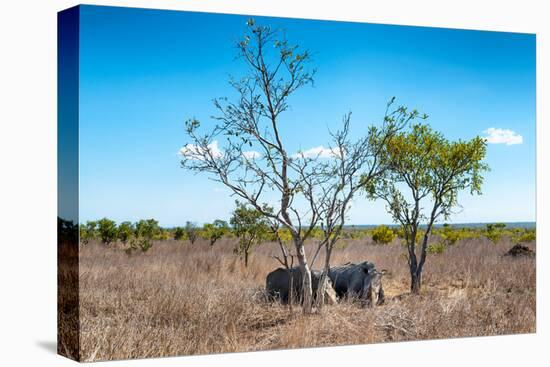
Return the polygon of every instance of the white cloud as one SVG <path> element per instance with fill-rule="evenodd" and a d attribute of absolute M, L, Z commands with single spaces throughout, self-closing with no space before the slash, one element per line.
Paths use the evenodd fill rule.
<path fill-rule="evenodd" d="M 491 127 L 483 132 L 488 135 L 484 139 L 490 144 L 499 144 L 514 145 L 523 143 L 523 137 L 512 130 L 506 129 L 495 128 Z"/>
<path fill-rule="evenodd" d="M 324 158 L 331 158 L 338 157 L 340 152 L 335 148 L 326 148 L 322 146 L 318 146 L 305 151 L 300 151 L 292 156 L 295 158 L 317 158 L 315 157 Z"/>
<path fill-rule="evenodd" d="M 189 159 L 202 160 L 205 152 L 199 147 L 193 144 L 188 144 L 180 149 L 179 154 Z M 212 143 L 208 145 L 208 150 L 213 158 L 219 158 L 223 157 L 223 152 L 219 149 L 217 140 L 212 142 Z"/>
<path fill-rule="evenodd" d="M 261 156 L 261 154 L 259 152 L 255 151 L 244 151 L 243 154 L 244 157 L 248 159 L 253 159 L 260 158 Z"/>

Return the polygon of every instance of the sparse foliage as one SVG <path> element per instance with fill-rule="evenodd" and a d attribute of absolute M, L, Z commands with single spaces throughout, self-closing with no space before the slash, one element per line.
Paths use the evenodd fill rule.
<path fill-rule="evenodd" d="M 185 234 L 187 238 L 191 243 L 192 244 L 194 244 L 198 236 L 198 231 L 199 231 L 197 227 L 194 223 L 187 221 L 185 226 L 184 228 Z"/>
<path fill-rule="evenodd" d="M 269 219 L 273 227 L 282 226 L 290 231 L 304 279 L 304 312 L 311 313 L 311 274 L 303 245 L 320 218 L 312 202 L 307 199 L 307 195 L 320 184 L 320 176 L 316 174 L 318 167 L 314 158 L 295 159 L 287 151 L 280 129 L 280 116 L 289 109 L 289 99 L 296 90 L 313 83 L 314 70 L 307 69 L 310 58 L 309 52 L 289 43 L 282 32 L 259 25 L 252 20 L 247 23 L 248 27 L 247 33 L 237 45 L 238 55 L 247 68 L 248 74 L 239 79 L 231 78 L 230 83 L 237 95 L 236 99 L 220 98 L 215 100 L 214 105 L 219 113 L 216 119 L 218 123 L 213 129 L 203 134 L 199 133 L 200 123 L 196 118 L 186 121 L 186 132 L 191 141 L 182 150 L 182 166 L 187 169 L 210 174 L 212 178 L 224 184 L 236 196 L 249 204 Z M 265 204 L 265 196 L 279 195 L 279 207 L 268 213 Z M 212 148 L 218 145 L 217 139 L 225 139 L 225 147 L 221 152 Z M 308 207 L 305 211 L 297 202 L 299 197 L 306 197 Z"/>

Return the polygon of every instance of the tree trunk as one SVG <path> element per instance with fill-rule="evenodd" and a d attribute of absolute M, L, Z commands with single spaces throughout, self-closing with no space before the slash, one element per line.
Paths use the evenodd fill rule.
<path fill-rule="evenodd" d="M 323 267 L 323 271 L 319 283 L 317 293 L 317 307 L 322 308 L 324 304 L 325 300 L 325 290 L 327 286 L 328 273 L 330 268 L 330 262 L 332 250 L 335 241 L 330 241 L 326 243 L 325 252 L 325 262 Z"/>
<path fill-rule="evenodd" d="M 416 264 L 416 255 L 415 260 L 414 272 L 411 266 L 411 291 L 413 294 L 417 294 L 420 292 L 422 284 L 422 276 L 423 270 L 427 255 L 427 249 L 428 241 L 432 226 L 435 219 L 434 217 L 434 213 L 432 213 L 432 217 L 430 222 L 428 225 L 422 241 L 421 246 L 420 260 Z"/>
<path fill-rule="evenodd" d="M 408 245 L 408 252 L 409 258 L 408 256 L 409 267 L 411 278 L 411 283 L 410 290 L 411 288 L 411 293 L 416 294 L 420 293 L 421 285 L 421 270 L 419 270 L 415 249 L 416 245 L 415 236 L 416 238 L 416 231 L 417 230 L 413 231 L 413 236 Z"/>
<path fill-rule="evenodd" d="M 245 250 L 244 257 L 245 267 L 248 267 L 248 263 L 249 251 L 247 250 Z"/>
<path fill-rule="evenodd" d="M 422 277 L 421 270 L 419 273 L 418 268 L 415 272 L 411 271 L 411 293 L 415 294 L 419 294 L 421 289 L 422 281 Z"/>
<path fill-rule="evenodd" d="M 307 263 L 300 264 L 300 268 L 302 272 L 303 276 L 302 286 L 303 288 L 303 311 L 306 315 L 312 313 L 312 289 L 311 272 Z"/>
<path fill-rule="evenodd" d="M 303 300 L 302 307 L 303 311 L 306 315 L 312 313 L 312 287 L 311 272 L 307 261 L 303 241 L 302 243 L 301 239 L 295 238 L 295 244 L 299 266 L 302 276 L 302 302 Z"/>

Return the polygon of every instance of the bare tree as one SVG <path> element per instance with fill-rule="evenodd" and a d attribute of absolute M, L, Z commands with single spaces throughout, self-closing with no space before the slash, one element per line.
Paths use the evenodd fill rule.
<path fill-rule="evenodd" d="M 231 79 L 230 84 L 238 95 L 234 101 L 227 98 L 214 99 L 214 104 L 220 114 L 215 117 L 217 123 L 210 131 L 200 134 L 200 121 L 193 119 L 186 121 L 186 132 L 192 142 L 182 148 L 182 167 L 198 172 L 210 173 L 213 180 L 220 182 L 230 189 L 233 195 L 245 200 L 269 220 L 273 226 L 278 224 L 290 231 L 303 279 L 303 311 L 309 314 L 312 310 L 312 290 L 310 269 L 304 248 L 304 243 L 319 222 L 318 205 L 314 200 L 313 190 L 327 178 L 319 174 L 324 164 L 315 158 L 297 159 L 287 152 L 281 132 L 280 115 L 289 109 L 288 98 L 298 89 L 313 83 L 314 71 L 307 69 L 310 53 L 288 43 L 281 32 L 268 27 L 255 25 L 254 20 L 249 20 L 247 34 L 237 45 L 238 54 L 247 67 L 249 74 L 239 80 Z M 271 211 L 267 204 L 267 197 L 278 196 L 278 205 Z M 218 139 L 226 139 L 223 151 L 218 146 Z"/>
<path fill-rule="evenodd" d="M 367 188 L 373 186 L 376 179 L 382 176 L 389 166 L 381 157 L 386 145 L 395 135 L 409 123 L 418 117 L 423 117 L 415 110 L 409 112 L 404 106 L 394 107 L 394 97 L 387 104 L 381 127 L 371 126 L 366 135 L 352 142 L 349 135 L 350 114 L 345 115 L 342 129 L 331 134 L 333 158 L 329 163 L 324 173 L 329 183 L 318 188 L 321 197 L 313 201 L 321 206 L 317 210 L 321 218 L 320 222 L 323 232 L 323 238 L 319 243 L 312 261 L 313 265 L 323 247 L 325 251 L 325 256 L 321 281 L 317 298 L 319 307 L 323 304 L 324 289 L 326 285 L 332 252 L 342 233 L 347 217 L 351 202 L 355 195 Z"/>

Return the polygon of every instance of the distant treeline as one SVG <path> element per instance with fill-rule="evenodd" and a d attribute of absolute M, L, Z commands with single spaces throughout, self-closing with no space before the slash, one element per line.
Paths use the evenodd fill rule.
<path fill-rule="evenodd" d="M 219 219 L 201 226 L 188 221 L 183 227 L 162 228 L 155 219 L 140 220 L 136 222 L 125 221 L 118 224 L 113 220 L 106 218 L 83 223 L 78 227 L 80 244 L 85 245 L 94 240 L 107 245 L 118 242 L 124 244 L 128 253 L 138 250 L 145 252 L 153 246 L 153 241 L 171 240 L 186 241 L 193 244 L 199 239 L 206 240 L 212 247 L 220 238 L 234 238 L 238 240 L 235 251 L 243 256 L 246 262 L 253 247 L 263 242 L 280 240 L 284 244 L 292 241 L 290 230 L 280 228 L 274 229 L 252 210 L 243 206 L 235 211 L 229 223 Z M 440 253 L 460 240 L 486 238 L 496 243 L 505 237 L 515 243 L 536 241 L 536 230 L 534 226 L 500 223 L 480 224 L 455 225 L 441 224 L 432 230 L 436 240 L 428 249 L 430 253 Z M 378 244 L 386 244 L 405 237 L 403 229 L 398 226 L 381 225 L 377 226 L 346 226 L 341 236 L 341 240 L 343 247 L 345 240 L 354 240 L 369 239 Z M 71 222 L 58 218 L 58 240 L 76 242 L 77 227 Z M 312 230 L 311 239 L 322 240 L 324 235 L 322 228 L 317 227 Z M 420 238 L 425 234 L 421 230 L 416 234 Z"/>
<path fill-rule="evenodd" d="M 447 223 L 440 223 L 434 224 L 435 228 L 450 226 L 455 229 L 466 228 L 485 228 L 489 224 L 495 224 L 500 223 L 504 224 L 508 228 L 515 228 L 536 229 L 536 222 L 526 222 L 499 222 L 495 223 L 483 222 L 461 223 L 455 223 L 451 224 Z M 344 226 L 344 228 L 352 230 L 353 229 L 373 229 L 380 226 L 380 224 L 366 224 L 354 225 L 352 224 Z M 386 226 L 391 228 L 400 227 L 396 224 L 383 224 Z M 421 225 L 420 228 L 425 228 L 425 225 Z"/>

